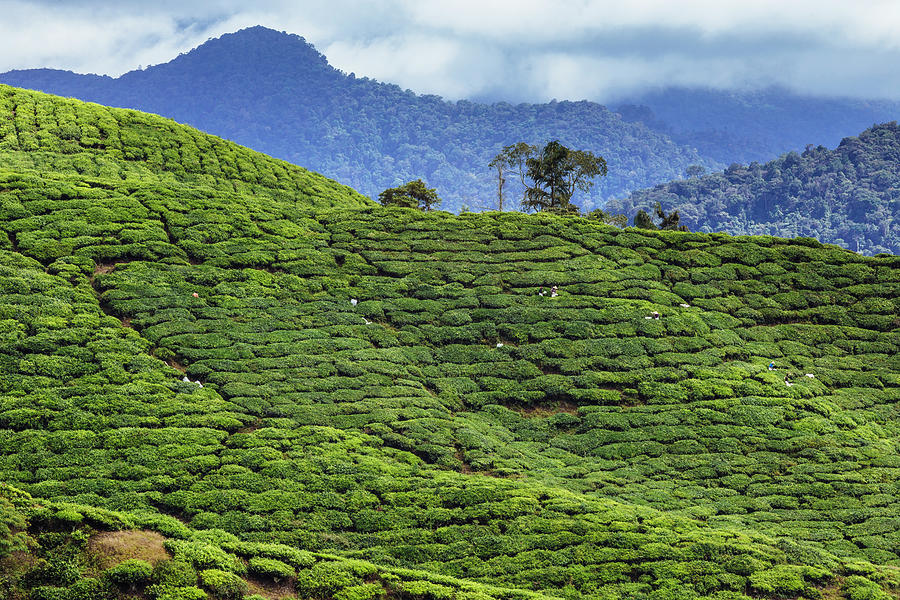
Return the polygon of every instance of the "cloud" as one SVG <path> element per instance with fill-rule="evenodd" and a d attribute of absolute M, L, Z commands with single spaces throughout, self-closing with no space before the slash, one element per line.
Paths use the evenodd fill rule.
<path fill-rule="evenodd" d="M 436 93 L 451 99 L 470 97 L 514 101 L 544 101 L 551 98 L 609 100 L 650 87 L 670 85 L 710 86 L 724 88 L 779 84 L 802 92 L 900 98 L 900 82 L 895 67 L 900 61 L 900 4 L 892 0 L 822 1 L 628 0 L 566 0 L 375 0 L 364 3 L 348 0 L 262 0 L 252 3 L 234 0 L 162 0 L 152 3 L 134 0 L 0 1 L 0 72 L 14 68 L 52 67 L 117 75 L 141 65 L 162 63 L 214 36 L 258 24 L 301 35 L 318 47 L 335 67 L 425 93 Z"/>

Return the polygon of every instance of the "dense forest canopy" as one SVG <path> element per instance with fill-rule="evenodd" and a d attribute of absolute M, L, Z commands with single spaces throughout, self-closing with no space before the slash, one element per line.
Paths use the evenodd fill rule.
<path fill-rule="evenodd" d="M 626 199 L 612 201 L 607 207 L 608 211 L 621 211 L 631 216 L 641 209 L 649 209 L 659 202 L 662 206 L 680 213 L 683 222 L 692 230 L 725 231 L 735 234 L 763 234 L 787 236 L 807 236 L 869 254 L 884 252 L 900 254 L 900 128 L 895 121 L 868 129 L 856 137 L 845 138 L 835 150 L 811 146 L 801 153 L 791 152 L 765 164 L 731 165 L 724 172 L 678 180 L 634 193 Z"/>
<path fill-rule="evenodd" d="M 16 600 L 311 598 L 334 600 L 393 598 L 424 600 L 841 598 L 887 600 L 899 589 L 900 489 L 900 260 L 895 256 L 867 257 L 813 240 L 614 228 L 582 217 L 496 212 L 464 215 L 377 206 L 338 183 L 160 118 L 0 86 L 0 483 L 0 593 Z"/>

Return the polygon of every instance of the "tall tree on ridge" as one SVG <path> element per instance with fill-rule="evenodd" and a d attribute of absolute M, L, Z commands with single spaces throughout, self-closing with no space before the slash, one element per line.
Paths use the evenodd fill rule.
<path fill-rule="evenodd" d="M 592 186 L 594 177 L 607 175 L 606 160 L 587 151 L 571 150 L 555 140 L 545 145 L 537 157 L 527 158 L 526 165 L 527 169 L 526 174 L 533 182 L 534 186 L 527 186 L 523 208 L 538 210 L 551 210 L 567 213 L 572 212 L 571 198 L 576 190 L 588 191 Z"/>
<path fill-rule="evenodd" d="M 398 187 L 386 189 L 379 194 L 379 202 L 384 206 L 393 206 L 409 208 L 418 208 L 427 212 L 435 209 L 440 205 L 441 201 L 434 188 L 427 188 L 427 185 L 420 178 Z"/>
<path fill-rule="evenodd" d="M 510 169 L 518 173 L 520 181 L 523 187 L 527 191 L 528 186 L 526 182 L 526 178 L 527 160 L 537 154 L 538 150 L 537 146 L 528 144 L 524 142 L 517 142 L 517 143 L 505 146 L 492 160 L 489 166 L 493 168 L 504 169 Z M 502 186 L 505 180 L 502 176 L 498 179 L 498 195 L 502 195 Z M 526 196 L 523 194 L 522 202 L 525 202 Z M 504 179 L 500 184 L 499 179 Z M 500 209 L 502 212 L 502 205 Z"/>

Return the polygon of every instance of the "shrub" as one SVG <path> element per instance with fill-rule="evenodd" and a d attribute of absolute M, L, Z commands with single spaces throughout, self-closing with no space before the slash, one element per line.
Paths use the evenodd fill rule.
<path fill-rule="evenodd" d="M 103 598 L 107 591 L 103 583 L 97 579 L 89 577 L 85 577 L 76 582 L 68 588 L 67 594 L 65 596 L 65 600 L 95 600 L 99 598 Z"/>
<path fill-rule="evenodd" d="M 173 553 L 176 559 L 190 563 L 195 567 L 201 569 L 205 568 L 223 570 L 240 571 L 243 565 L 238 561 L 236 557 L 224 551 L 219 547 L 199 542 L 187 542 L 179 540 L 166 540 L 165 545 L 166 549 Z"/>
<path fill-rule="evenodd" d="M 343 589 L 362 584 L 362 580 L 348 569 L 348 567 L 339 563 L 333 563 L 319 562 L 310 569 L 299 572 L 296 586 L 301 595 L 318 597 L 332 595 Z"/>
<path fill-rule="evenodd" d="M 756 590 L 763 593 L 790 596 L 795 596 L 803 593 L 808 587 L 803 575 L 803 567 L 792 565 L 777 565 L 769 569 L 752 573 L 749 577 L 750 584 Z"/>
<path fill-rule="evenodd" d="M 894 597 L 879 586 L 879 585 L 864 577 L 857 575 L 853 575 L 846 578 L 842 586 L 842 590 L 845 596 L 848 600 L 888 600 Z"/>
<path fill-rule="evenodd" d="M 248 590 L 248 585 L 243 579 L 232 573 L 215 569 L 201 570 L 200 577 L 203 586 L 218 597 L 227 600 L 238 600 L 244 596 Z"/>
<path fill-rule="evenodd" d="M 207 600 L 208 596 L 206 592 L 194 586 L 178 587 L 153 586 L 151 597 L 157 600 Z"/>
<path fill-rule="evenodd" d="M 137 559 L 130 559 L 108 569 L 104 573 L 104 577 L 116 586 L 133 591 L 139 586 L 148 583 L 151 579 L 154 570 L 152 565 L 145 561 Z"/>
<path fill-rule="evenodd" d="M 366 583 L 360 585 L 352 586 L 345 588 L 338 592 L 333 596 L 334 600 L 372 600 L 377 598 L 381 598 L 385 595 L 385 591 L 382 585 L 375 583 Z"/>
<path fill-rule="evenodd" d="M 154 583 L 168 587 L 188 587 L 195 586 L 197 582 L 197 574 L 193 567 L 187 562 L 176 560 L 164 560 L 157 563 L 153 570 L 152 579 Z"/>
<path fill-rule="evenodd" d="M 285 563 L 275 559 L 265 558 L 257 556 L 249 559 L 249 572 L 278 579 L 279 578 L 287 578 L 294 577 L 296 573 L 293 567 Z"/>

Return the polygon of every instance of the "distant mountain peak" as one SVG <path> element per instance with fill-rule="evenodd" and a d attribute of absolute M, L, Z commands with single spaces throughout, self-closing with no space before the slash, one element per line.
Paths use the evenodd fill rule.
<path fill-rule="evenodd" d="M 328 64 L 327 58 L 303 37 L 257 25 L 211 39 L 171 61 L 151 68 L 175 64 L 179 62 L 210 61 L 219 62 L 227 60 L 222 66 L 234 69 L 244 66 L 251 66 L 255 69 L 264 68 L 268 65 L 278 65 L 289 64 L 297 70 L 303 70 L 314 68 L 330 71 L 337 71 Z"/>

